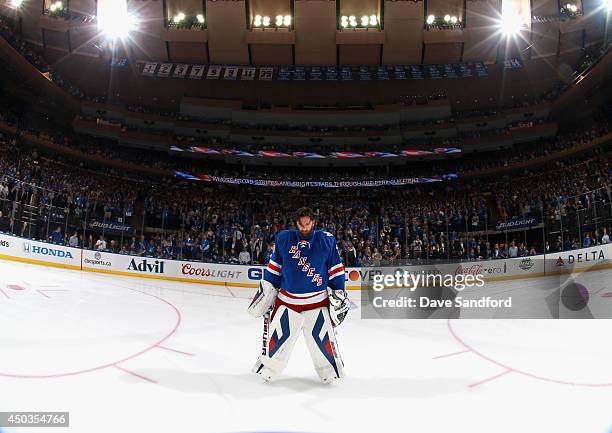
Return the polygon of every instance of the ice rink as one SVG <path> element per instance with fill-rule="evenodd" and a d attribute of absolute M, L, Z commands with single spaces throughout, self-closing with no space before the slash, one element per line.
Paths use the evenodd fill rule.
<path fill-rule="evenodd" d="M 253 290 L 104 275 L 0 261 L 0 411 L 70 411 L 70 429 L 0 429 L 3 433 L 44 431 L 81 433 L 230 432 L 460 432 L 479 433 L 526 432 L 611 433 L 612 421 L 612 332 L 612 320 L 363 320 L 355 309 L 339 330 L 339 342 L 348 377 L 330 386 L 319 383 L 303 341 L 299 341 L 282 379 L 267 385 L 249 372 L 261 348 L 261 322 L 247 315 L 246 308 Z M 611 271 L 593 271 L 580 276 L 591 295 L 612 299 Z M 499 284 L 498 288 L 529 284 L 537 289 L 540 279 Z"/>

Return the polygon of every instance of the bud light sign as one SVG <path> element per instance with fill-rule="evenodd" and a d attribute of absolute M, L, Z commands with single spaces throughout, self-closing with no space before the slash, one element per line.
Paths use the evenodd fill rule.
<path fill-rule="evenodd" d="M 538 225 L 540 221 L 538 217 L 520 217 L 514 218 L 508 221 L 499 221 L 496 225 L 496 231 L 510 231 L 527 229 Z"/>

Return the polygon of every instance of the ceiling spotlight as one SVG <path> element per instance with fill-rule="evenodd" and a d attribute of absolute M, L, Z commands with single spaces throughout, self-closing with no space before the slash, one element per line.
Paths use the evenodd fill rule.
<path fill-rule="evenodd" d="M 98 28 L 108 37 L 112 39 L 127 37 L 130 31 L 138 29 L 138 22 L 136 18 L 128 13 L 127 0 L 98 0 L 97 18 L 98 24 Z"/>
<path fill-rule="evenodd" d="M 452 16 L 450 21 L 451 21 L 452 24 L 456 24 L 458 21 L 458 20 L 456 16 Z"/>
<path fill-rule="evenodd" d="M 270 25 L 271 21 L 270 17 L 268 16 L 264 16 L 262 22 L 264 27 L 268 27 Z"/>
<path fill-rule="evenodd" d="M 500 29 L 502 34 L 507 37 L 517 35 L 524 28 L 524 23 L 519 14 L 517 10 L 513 8 L 508 7 L 502 11 L 502 15 L 500 23 Z"/>
<path fill-rule="evenodd" d="M 23 0 L 12 0 L 11 2 L 11 6 L 15 8 L 19 8 L 23 4 Z"/>
<path fill-rule="evenodd" d="M 186 17 L 184 13 L 180 12 L 174 17 L 173 18 L 173 22 L 177 24 L 185 20 Z"/>
<path fill-rule="evenodd" d="M 378 20 L 376 15 L 371 15 L 370 18 L 370 25 L 373 26 L 377 26 L 378 24 Z"/>
<path fill-rule="evenodd" d="M 361 26 L 363 27 L 367 27 L 369 22 L 369 17 L 365 15 L 361 17 Z"/>
<path fill-rule="evenodd" d="M 283 24 L 284 26 L 289 27 L 291 26 L 292 18 L 290 15 L 285 15 L 283 19 Z"/>
<path fill-rule="evenodd" d="M 204 14 L 198 14 L 196 17 L 197 20 L 199 24 L 204 24 L 205 20 L 204 16 L 202 15 Z"/>
<path fill-rule="evenodd" d="M 435 16 L 433 15 L 429 15 L 427 18 L 427 24 L 429 25 L 433 24 L 435 20 Z"/>
<path fill-rule="evenodd" d="M 444 21 L 447 23 L 449 23 L 451 19 L 450 15 L 448 14 L 444 16 Z"/>

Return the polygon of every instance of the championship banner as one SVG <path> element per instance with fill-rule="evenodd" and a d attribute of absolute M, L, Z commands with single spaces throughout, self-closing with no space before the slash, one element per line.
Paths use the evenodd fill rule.
<path fill-rule="evenodd" d="M 484 77 L 488 76 L 488 71 L 486 66 L 483 62 L 479 61 L 472 63 L 476 77 Z"/>
<path fill-rule="evenodd" d="M 353 74 L 352 67 L 348 66 L 342 66 L 340 70 L 340 80 L 343 81 L 351 81 L 353 78 Z"/>
<path fill-rule="evenodd" d="M 208 71 L 206 77 L 207 80 L 215 80 L 220 78 L 221 72 L 222 67 L 218 65 L 211 65 L 213 66 L 209 66 Z"/>
<path fill-rule="evenodd" d="M 272 81 L 273 77 L 274 68 L 270 67 L 260 67 L 259 70 L 259 80 L 268 81 Z"/>
<path fill-rule="evenodd" d="M 189 65 L 185 64 L 177 64 L 174 70 L 173 77 L 176 78 L 185 78 L 186 76 Z"/>
<path fill-rule="evenodd" d="M 404 66 L 398 65 L 393 67 L 394 78 L 397 80 L 406 80 L 407 78 L 406 70 L 405 70 Z"/>
<path fill-rule="evenodd" d="M 126 58 L 117 58 L 113 57 L 110 62 L 110 66 L 113 68 L 119 68 L 126 67 L 128 63 L 128 59 Z"/>
<path fill-rule="evenodd" d="M 386 81 L 390 79 L 389 70 L 386 66 L 379 66 L 381 65 L 377 66 L 376 74 L 377 80 L 382 81 Z"/>
<path fill-rule="evenodd" d="M 319 66 L 312 66 L 309 71 L 308 78 L 309 80 L 314 81 L 321 81 L 323 78 L 323 71 L 321 67 Z"/>
<path fill-rule="evenodd" d="M 509 59 L 504 60 L 504 68 L 507 69 L 519 69 L 523 67 L 523 65 L 522 61 L 518 58 L 513 58 Z"/>
<path fill-rule="evenodd" d="M 359 80 L 362 81 L 368 81 L 372 80 L 372 74 L 370 68 L 367 66 L 359 66 L 358 71 Z"/>
<path fill-rule="evenodd" d="M 379 81 L 398 80 L 424 80 L 427 69 L 429 79 L 447 79 L 481 77 L 488 77 L 488 71 L 483 62 L 469 62 L 465 63 L 434 65 L 414 65 L 378 66 L 374 69 L 367 66 L 359 66 L 354 71 L 352 66 L 314 66 L 310 67 L 298 66 L 285 66 L 279 67 L 275 75 L 275 68 L 268 66 L 260 67 L 257 73 L 257 67 L 251 66 L 240 67 L 234 66 L 214 65 L 208 66 L 206 79 L 238 80 L 240 71 L 240 80 L 251 81 L 257 79 L 264 81 L 278 80 L 283 81 L 306 81 L 351 81 L 357 79 L 363 81 L 375 80 Z M 204 78 L 205 65 L 192 65 L 189 73 L 190 65 L 180 64 L 147 62 L 143 67 L 142 75 L 149 76 L 198 79 Z M 120 60 L 115 66 L 125 66 L 125 62 Z"/>
<path fill-rule="evenodd" d="M 338 71 L 336 67 L 334 66 L 327 66 L 324 71 L 324 79 L 327 81 L 334 81 L 338 80 Z"/>
<path fill-rule="evenodd" d="M 306 68 L 302 66 L 296 66 L 294 67 L 293 76 L 293 80 L 298 81 L 302 81 L 306 80 Z"/>
<path fill-rule="evenodd" d="M 242 69 L 241 76 L 240 80 L 254 80 L 255 78 L 256 71 L 256 67 L 243 67 Z"/>
<path fill-rule="evenodd" d="M 226 66 L 225 69 L 223 77 L 224 80 L 236 80 L 238 75 L 238 69 L 240 68 L 233 66 Z"/>
<path fill-rule="evenodd" d="M 192 79 L 197 79 L 199 80 L 203 78 L 205 67 L 204 65 L 194 65 L 191 67 L 191 71 L 188 78 Z"/>
<path fill-rule="evenodd" d="M 149 76 L 154 76 L 158 64 L 156 63 L 146 63 L 143 68 L 142 73 L 142 75 Z"/>
<path fill-rule="evenodd" d="M 169 63 L 164 63 L 162 64 L 161 64 L 157 73 L 158 76 L 163 77 L 169 77 L 173 66 L 173 64 Z"/>

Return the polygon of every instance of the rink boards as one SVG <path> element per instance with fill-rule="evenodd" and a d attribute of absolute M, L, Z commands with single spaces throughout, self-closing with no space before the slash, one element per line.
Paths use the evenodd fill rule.
<path fill-rule="evenodd" d="M 263 275 L 264 266 L 234 265 L 159 259 L 85 250 L 25 239 L 0 233 L 0 258 L 41 265 L 93 272 L 194 283 L 255 288 Z M 612 268 L 612 243 L 595 247 L 550 254 L 519 258 L 431 265 L 416 265 L 397 267 L 376 267 L 346 268 L 346 287 L 351 290 L 359 290 L 373 280 L 376 274 L 402 271 L 449 274 L 453 275 L 462 274 L 482 275 L 483 279 L 490 281 L 533 278 L 542 276 Z"/>

